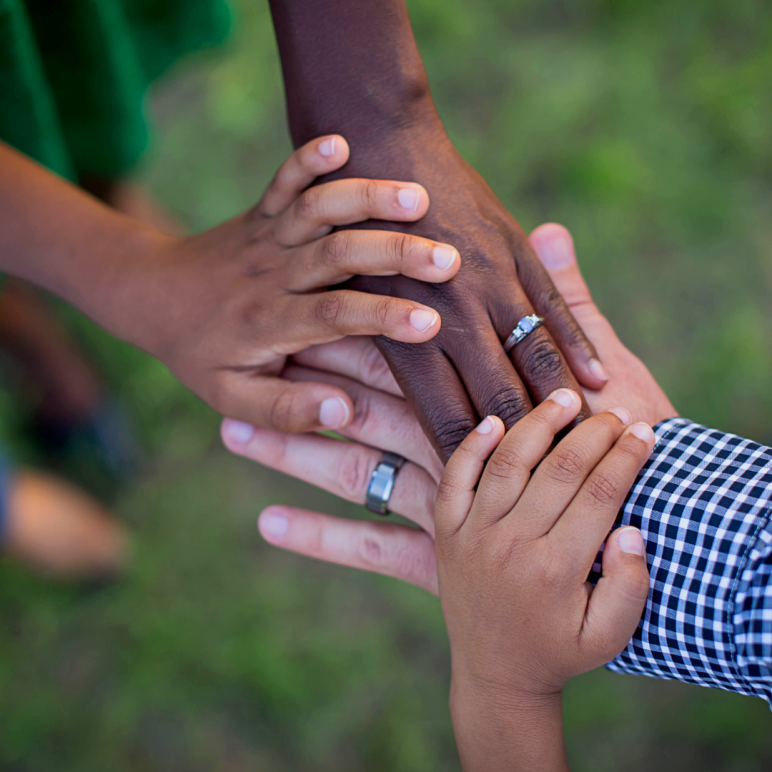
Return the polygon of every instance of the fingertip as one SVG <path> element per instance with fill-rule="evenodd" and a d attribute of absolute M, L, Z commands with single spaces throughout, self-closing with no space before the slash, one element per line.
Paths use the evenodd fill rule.
<path fill-rule="evenodd" d="M 653 449 L 655 442 L 655 436 L 652 428 L 646 422 L 638 422 L 629 426 L 626 430 L 624 436 L 630 435 L 635 437 L 649 447 L 649 453 Z"/>
<path fill-rule="evenodd" d="M 557 422 L 555 426 L 556 432 L 563 428 L 579 414 L 582 408 L 582 400 L 578 393 L 569 388 L 561 388 L 552 392 L 542 404 L 537 406 L 534 410 L 544 410 L 550 408 L 550 403 L 558 405 L 561 409 L 561 413 L 557 418 Z"/>
<path fill-rule="evenodd" d="M 409 313 L 408 319 L 411 330 L 409 334 L 411 342 L 415 337 L 415 333 L 419 333 L 421 342 L 431 339 L 438 333 L 441 325 L 441 320 L 440 316 L 435 310 L 425 307 L 414 307 Z"/>
<path fill-rule="evenodd" d="M 428 193 L 424 187 L 417 183 L 400 183 L 396 191 L 395 204 L 395 213 L 398 219 L 410 221 L 419 219 L 425 215 L 429 207 L 429 198 Z"/>
<path fill-rule="evenodd" d="M 573 240 L 569 231 L 563 226 L 556 223 L 546 223 L 536 228 L 531 234 L 529 239 L 540 261 L 548 271 L 564 269 L 576 264 L 576 258 Z"/>
<path fill-rule="evenodd" d="M 632 526 L 627 526 L 617 530 L 615 534 L 616 542 L 619 549 L 622 553 L 641 557 L 645 555 L 645 545 L 643 536 L 640 530 Z"/>
<path fill-rule="evenodd" d="M 439 277 L 433 280 L 439 282 L 446 281 L 453 277 L 458 271 L 460 267 L 460 253 L 456 248 L 446 244 L 437 244 L 432 249 L 432 264 L 434 268 L 441 272 Z"/>
<path fill-rule="evenodd" d="M 333 429 L 342 428 L 350 422 L 352 413 L 352 407 L 350 397 L 342 391 L 340 395 L 332 396 L 326 398 L 321 402 L 319 410 L 319 422 L 322 427 L 326 429 Z"/>
<path fill-rule="evenodd" d="M 562 388 L 552 392 L 547 399 L 552 401 L 564 408 L 570 409 L 573 408 L 579 408 L 581 405 L 581 400 L 578 394 L 571 389 L 566 388 Z"/>
<path fill-rule="evenodd" d="M 594 390 L 600 390 L 607 384 L 610 378 L 603 365 L 599 359 L 592 353 L 588 352 L 584 346 L 576 346 L 577 350 L 565 352 L 570 361 L 571 368 L 582 387 Z"/>
<path fill-rule="evenodd" d="M 220 431 L 222 440 L 225 447 L 233 452 L 240 453 L 253 437 L 256 428 L 251 424 L 233 419 L 226 418 L 222 421 Z"/>
<path fill-rule="evenodd" d="M 270 543 L 277 543 L 282 541 L 288 532 L 290 525 L 287 508 L 277 505 L 272 505 L 264 509 L 259 516 L 257 523 L 258 530 L 262 537 Z"/>
<path fill-rule="evenodd" d="M 346 163 L 349 157 L 350 150 L 345 138 L 340 135 L 328 135 L 317 140 L 317 152 L 324 160 L 325 164 L 330 171 L 338 169 Z"/>

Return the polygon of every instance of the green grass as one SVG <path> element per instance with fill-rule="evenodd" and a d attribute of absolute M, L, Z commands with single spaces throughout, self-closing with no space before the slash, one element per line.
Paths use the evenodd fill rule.
<path fill-rule="evenodd" d="M 0 566 L 0 769 L 29 772 L 253 770 L 441 771 L 458 769 L 446 704 L 448 651 L 438 602 L 419 590 L 385 579 L 304 561 L 262 544 L 253 522 L 263 505 L 280 501 L 358 516 L 355 508 L 226 454 L 219 446 L 216 417 L 176 385 L 164 368 L 75 318 L 72 322 L 134 416 L 154 459 L 151 472 L 116 505 L 136 529 L 137 559 L 126 582 L 93 593 L 53 586 L 8 565 Z M 411 13 L 441 114 L 455 142 L 527 229 L 549 219 L 566 224 L 574 234 L 584 272 L 598 301 L 629 346 L 647 362 L 683 415 L 760 440 L 772 440 L 772 42 L 772 9 L 762 0 L 639 3 L 620 0 L 411 0 Z M 266 7 L 242 0 L 238 32 L 227 50 L 186 60 L 160 84 L 152 100 L 158 128 L 155 146 L 139 176 L 166 206 L 196 228 L 205 228 L 252 205 L 289 149 L 277 57 Z M 698 769 L 749 772 L 772 766 L 770 716 L 764 703 L 723 693 L 597 671 L 571 683 L 566 698 L 568 748 L 577 772 Z M 2 407 L 13 409 L 13 397 L 2 395 Z"/>

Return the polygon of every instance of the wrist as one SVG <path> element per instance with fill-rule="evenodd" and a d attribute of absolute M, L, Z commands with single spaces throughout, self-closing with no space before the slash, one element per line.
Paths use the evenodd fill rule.
<path fill-rule="evenodd" d="M 471 682 L 454 677 L 451 684 L 450 705 L 451 717 L 464 772 L 511 770 L 550 772 L 562 772 L 568 769 L 563 742 L 562 691 L 542 692 L 530 689 L 516 690 L 490 683 Z"/>
<path fill-rule="evenodd" d="M 117 229 L 92 248 L 90 256 L 84 260 L 79 277 L 69 276 L 58 282 L 52 290 L 112 334 L 156 356 L 162 344 L 163 326 L 160 312 L 163 306 L 153 298 L 158 291 L 158 282 L 154 279 L 160 266 L 165 262 L 171 244 L 177 242 L 176 238 L 126 220 L 120 223 Z M 84 271 L 88 278 L 83 280 Z"/>

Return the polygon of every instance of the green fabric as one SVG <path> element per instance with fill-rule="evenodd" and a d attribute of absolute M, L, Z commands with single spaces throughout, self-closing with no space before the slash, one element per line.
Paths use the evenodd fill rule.
<path fill-rule="evenodd" d="M 136 163 L 148 144 L 148 126 L 143 103 L 149 84 L 185 53 L 223 42 L 231 24 L 227 0 L 0 0 L 0 138 L 70 180 L 87 175 L 115 179 Z"/>

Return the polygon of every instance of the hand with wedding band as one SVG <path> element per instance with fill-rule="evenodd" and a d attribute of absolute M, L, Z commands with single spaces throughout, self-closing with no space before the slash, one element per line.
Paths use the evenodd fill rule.
<path fill-rule="evenodd" d="M 432 592 L 437 592 L 433 512 L 442 465 L 405 400 L 383 358 L 368 338 L 348 338 L 334 343 L 310 348 L 292 358 L 294 364 L 287 368 L 286 377 L 299 381 L 324 380 L 348 391 L 354 406 L 353 420 L 340 432 L 349 442 L 318 435 L 293 435 L 224 421 L 223 440 L 231 451 L 322 488 L 346 500 L 364 504 L 373 475 L 386 451 L 407 459 L 395 476 L 387 508 L 415 523 L 419 529 L 388 522 L 356 521 L 281 505 L 268 506 L 259 517 L 259 531 L 271 544 L 317 559 L 389 575 L 415 584 Z M 578 269 L 570 235 L 563 227 L 549 223 L 537 229 L 529 238 L 539 258 L 549 252 L 549 275 L 610 369 L 611 381 L 600 391 L 584 390 L 592 411 L 599 412 L 623 404 L 630 410 L 633 421 L 644 421 L 652 425 L 678 414 L 645 366 L 619 341 L 612 328 L 594 304 Z"/>

